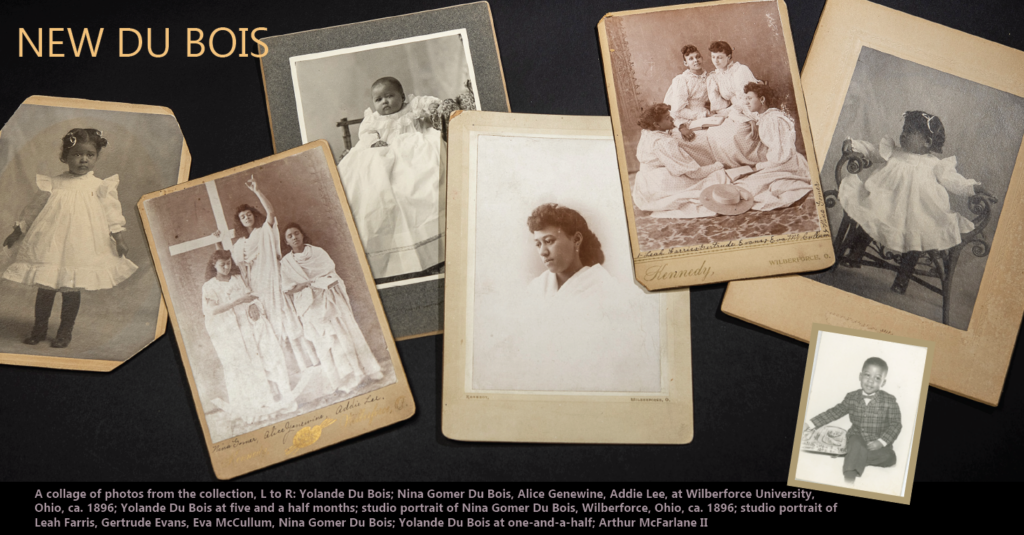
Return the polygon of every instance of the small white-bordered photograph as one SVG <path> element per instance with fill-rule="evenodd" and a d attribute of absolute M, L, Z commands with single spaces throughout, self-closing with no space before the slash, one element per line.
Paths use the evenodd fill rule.
<path fill-rule="evenodd" d="M 475 79 L 465 28 L 387 42 L 289 57 L 303 144 L 316 139 L 326 139 L 338 161 L 338 168 L 377 285 L 415 282 L 427 278 L 443 278 L 444 251 L 444 161 L 441 148 L 446 141 L 448 114 L 457 109 L 479 110 Z"/>
<path fill-rule="evenodd" d="M 176 333 L 214 453 L 231 448 L 216 446 L 230 439 L 259 448 L 259 444 L 246 438 L 251 433 L 273 444 L 291 436 L 296 421 L 317 421 L 309 414 L 332 405 L 330 422 L 346 417 L 343 434 L 352 436 L 351 425 L 362 417 L 384 426 L 398 408 L 389 405 L 409 392 L 376 295 L 370 284 L 365 262 L 339 194 L 325 144 L 319 142 L 144 198 L 140 205 L 168 298 Z M 295 446 L 306 439 L 295 433 Z"/>
<path fill-rule="evenodd" d="M 5 124 L 0 139 L 0 241 L 0 363 L 96 371 L 111 371 L 164 334 L 167 319 L 156 272 L 134 204 L 144 194 L 187 181 L 190 157 L 176 118 L 168 108 L 63 98 L 33 96 L 25 101 Z"/>
<path fill-rule="evenodd" d="M 789 485 L 909 504 L 912 489 L 929 378 L 932 343 L 869 332 L 815 324 L 812 333 L 801 404 L 800 414 L 789 478 Z"/>
<path fill-rule="evenodd" d="M 453 117 L 449 201 L 449 232 L 459 240 L 449 244 L 450 267 L 447 290 L 443 432 L 449 439 L 482 441 L 687 444 L 692 438 L 688 290 L 649 293 L 633 279 L 625 219 L 615 164 L 615 149 L 608 118 L 551 116 L 470 112 Z"/>

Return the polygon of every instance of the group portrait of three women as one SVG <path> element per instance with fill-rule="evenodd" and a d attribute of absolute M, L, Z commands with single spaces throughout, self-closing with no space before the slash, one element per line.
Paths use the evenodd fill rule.
<path fill-rule="evenodd" d="M 207 280 L 202 287 L 202 309 L 206 328 L 221 364 L 228 399 L 226 405 L 233 419 L 249 424 L 265 421 L 274 415 L 294 412 L 302 399 L 354 394 L 360 385 L 381 380 L 384 374 L 355 318 L 346 288 L 330 255 L 323 249 L 309 243 L 309 237 L 298 223 L 287 223 L 282 231 L 275 208 L 253 178 L 245 184 L 258 199 L 260 208 L 245 203 L 235 208 L 236 238 L 229 251 L 219 247 L 211 256 L 206 269 Z M 306 381 L 293 380 L 295 375 L 310 375 Z"/>

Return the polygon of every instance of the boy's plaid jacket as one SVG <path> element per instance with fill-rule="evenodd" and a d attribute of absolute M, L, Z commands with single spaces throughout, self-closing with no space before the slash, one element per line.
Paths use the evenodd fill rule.
<path fill-rule="evenodd" d="M 866 443 L 881 438 L 887 446 L 891 446 L 899 434 L 902 428 L 900 409 L 894 396 L 880 389 L 873 397 L 871 403 L 865 404 L 862 390 L 858 389 L 847 394 L 843 400 L 834 407 L 812 418 L 811 422 L 815 427 L 819 428 L 848 414 L 853 425 L 847 434 L 859 434 Z"/>

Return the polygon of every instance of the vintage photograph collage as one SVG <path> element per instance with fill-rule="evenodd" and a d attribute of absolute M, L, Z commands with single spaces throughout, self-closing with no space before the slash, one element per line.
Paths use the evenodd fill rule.
<path fill-rule="evenodd" d="M 260 159 L 200 177 L 191 172 L 192 151 L 171 108 L 38 94 L 25 100 L 0 130 L 0 364 L 98 372 L 113 371 L 165 334 L 173 335 L 215 477 L 228 480 L 411 419 L 418 404 L 395 342 L 442 334 L 443 368 L 439 430 L 447 439 L 474 442 L 686 445 L 695 439 L 690 288 L 727 282 L 720 313 L 809 345 L 790 463 L 788 485 L 910 504 L 929 385 L 987 406 L 998 407 L 1024 310 L 1022 259 L 1024 180 L 1024 53 L 864 0 L 827 0 L 801 70 L 790 25 L 791 9 L 783 0 L 723 0 L 609 13 L 593 23 L 610 116 L 520 114 L 511 106 L 490 7 L 486 1 L 262 38 L 267 53 L 258 59 L 274 152 Z M 372 418 L 348 408 L 366 398 L 374 401 Z M 269 429 L 289 429 L 284 441 Z"/>

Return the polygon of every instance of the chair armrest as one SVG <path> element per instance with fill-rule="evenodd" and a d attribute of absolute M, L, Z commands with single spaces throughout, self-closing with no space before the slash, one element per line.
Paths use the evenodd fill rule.
<path fill-rule="evenodd" d="M 853 174 L 860 173 L 863 169 L 870 168 L 872 164 L 871 160 L 865 155 L 854 150 L 850 140 L 845 140 L 842 147 L 842 155 L 835 168 L 835 173 L 836 189 L 825 191 L 823 194 L 825 202 L 827 208 L 833 208 L 838 201 L 838 189 L 841 183 L 843 176 L 843 168 L 845 167 L 848 173 Z"/>

